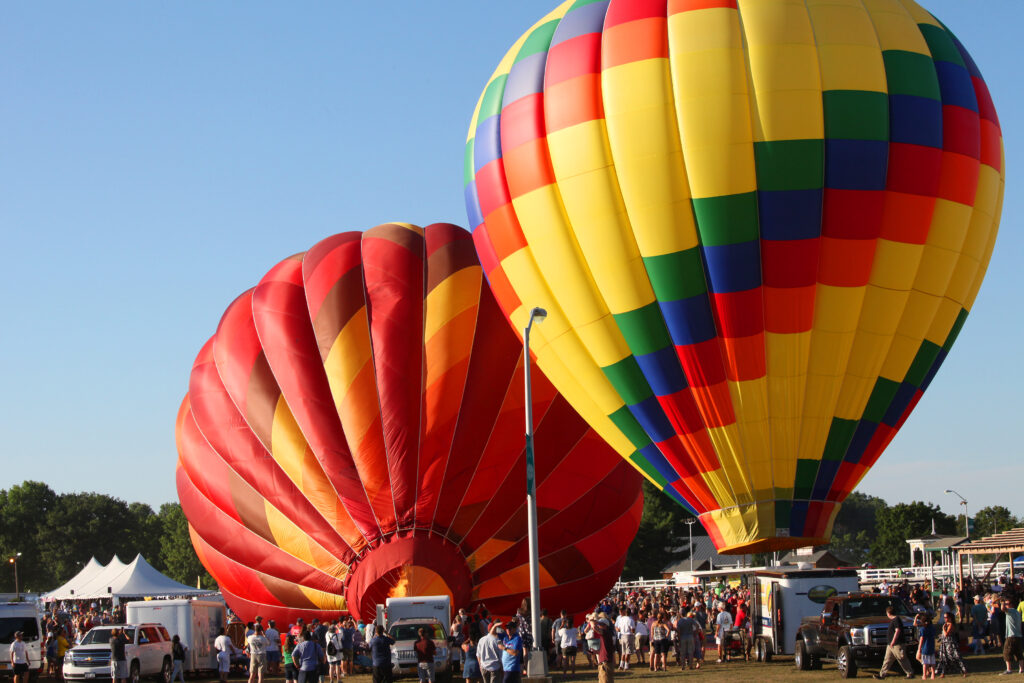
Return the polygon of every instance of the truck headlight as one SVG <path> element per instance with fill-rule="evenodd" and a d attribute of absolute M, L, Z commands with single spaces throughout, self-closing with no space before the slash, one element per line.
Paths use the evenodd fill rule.
<path fill-rule="evenodd" d="M 851 629 L 851 636 L 853 644 L 858 645 L 867 645 L 867 628 L 863 629 Z"/>

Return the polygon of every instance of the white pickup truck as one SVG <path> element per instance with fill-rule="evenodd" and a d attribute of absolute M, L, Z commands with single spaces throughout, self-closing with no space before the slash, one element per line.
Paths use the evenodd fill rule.
<path fill-rule="evenodd" d="M 436 680 L 442 683 L 450 683 L 453 678 L 453 660 L 458 662 L 458 653 L 449 641 L 450 627 L 450 597 L 446 595 L 403 598 L 388 598 L 385 605 L 377 605 L 378 623 L 384 623 L 386 632 L 396 641 L 392 647 L 393 676 L 417 674 L 417 661 L 414 645 L 419 639 L 418 630 L 426 627 L 435 643 L 435 670 Z"/>
<path fill-rule="evenodd" d="M 143 677 L 152 677 L 163 683 L 169 683 L 172 669 L 171 648 L 171 639 L 165 627 L 156 623 L 101 626 L 94 627 L 86 634 L 81 643 L 65 653 L 63 665 L 63 673 L 65 680 L 110 679 L 110 638 L 115 628 L 123 628 L 128 641 L 125 648 L 129 671 L 130 683 L 137 683 Z"/>

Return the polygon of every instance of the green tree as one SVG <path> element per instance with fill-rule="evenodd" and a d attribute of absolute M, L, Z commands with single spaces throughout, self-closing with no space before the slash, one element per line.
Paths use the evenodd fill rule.
<path fill-rule="evenodd" d="M 160 537 L 160 559 L 165 568 L 165 574 L 182 583 L 194 585 L 198 576 L 203 588 L 216 588 L 216 584 L 196 555 L 190 536 L 187 521 L 179 503 L 166 503 L 161 506 L 158 517 L 162 531 Z"/>
<path fill-rule="evenodd" d="M 57 502 L 58 496 L 47 484 L 34 481 L 26 481 L 7 490 L 0 490 L 0 559 L 4 566 L 0 574 L 0 592 L 14 592 L 14 569 L 8 566 L 8 558 L 20 552 L 17 569 L 19 590 L 41 590 L 53 585 L 53 576 L 50 566 L 39 559 L 38 531 L 42 523 Z"/>
<path fill-rule="evenodd" d="M 1015 517 L 1007 508 L 998 505 L 981 508 L 974 516 L 974 532 L 971 537 L 978 538 L 1004 532 L 1021 525 L 1021 520 Z M 961 516 L 959 527 L 962 531 L 963 525 Z"/>
<path fill-rule="evenodd" d="M 877 532 L 869 554 L 870 560 L 879 567 L 901 566 L 908 564 L 909 550 L 907 539 L 924 537 L 930 534 L 934 520 L 936 532 L 940 534 L 956 534 L 956 522 L 955 517 L 945 514 L 934 504 L 915 501 L 908 504 L 902 503 L 879 510 L 877 516 Z"/>
<path fill-rule="evenodd" d="M 858 492 L 852 492 L 841 506 L 835 521 L 830 549 L 835 555 L 856 566 L 868 561 L 877 526 L 879 513 L 889 507 L 883 499 Z"/>
<path fill-rule="evenodd" d="M 133 560 L 137 551 L 137 519 L 125 501 L 104 494 L 92 493 L 73 493 L 59 496 L 55 504 L 42 521 L 37 534 L 40 561 L 51 569 L 53 576 L 52 586 L 59 585 L 73 576 L 92 555 L 105 565 L 116 553 L 124 563 Z"/>
<path fill-rule="evenodd" d="M 628 550 L 622 576 L 626 581 L 641 578 L 660 578 L 662 569 L 674 561 L 683 560 L 689 557 L 687 520 L 694 517 L 667 495 L 645 480 L 643 484 L 644 510 L 636 537 Z M 707 534 L 699 523 L 694 523 L 693 528 L 694 536 Z"/>
<path fill-rule="evenodd" d="M 161 538 L 163 530 L 162 521 L 149 505 L 137 502 L 128 504 L 128 511 L 132 521 L 132 530 L 130 538 L 133 547 L 136 554 L 140 554 L 157 569 L 161 571 L 165 569 L 161 554 Z M 129 558 L 122 558 L 127 562 Z"/>

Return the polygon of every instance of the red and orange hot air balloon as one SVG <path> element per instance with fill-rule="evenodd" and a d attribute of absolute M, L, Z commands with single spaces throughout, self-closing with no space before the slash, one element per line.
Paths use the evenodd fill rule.
<path fill-rule="evenodd" d="M 228 307 L 215 334 L 199 352 L 177 420 L 178 492 L 197 553 L 243 620 L 260 614 L 288 622 L 349 612 L 368 620 L 387 596 L 449 594 L 457 607 L 483 603 L 494 613 L 512 613 L 529 590 L 526 526 L 522 348 L 485 284 L 469 233 L 453 225 L 384 224 L 363 232 L 342 233 L 324 240 L 305 253 L 284 260 Z M 579 613 L 592 607 L 618 577 L 642 512 L 641 477 L 592 431 L 539 372 L 532 387 L 535 420 L 542 602 Z"/>

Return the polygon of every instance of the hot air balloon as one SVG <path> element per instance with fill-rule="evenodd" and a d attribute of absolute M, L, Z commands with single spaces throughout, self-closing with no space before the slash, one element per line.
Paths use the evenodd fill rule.
<path fill-rule="evenodd" d="M 523 348 L 488 291 L 467 230 L 451 225 L 384 224 L 366 231 L 337 234 L 278 264 L 227 308 L 216 332 L 197 356 L 177 421 L 177 488 L 195 549 L 234 610 L 246 621 L 259 613 L 285 623 L 348 612 L 369 620 L 387 596 L 448 594 L 456 607 L 483 603 L 495 614 L 512 614 L 529 590 L 525 497 Z M 545 604 L 578 612 L 591 608 L 618 578 L 642 512 L 641 478 L 581 419 L 543 376 L 536 372 L 532 394 L 536 428 L 536 464 L 541 596 Z"/>
<path fill-rule="evenodd" d="M 950 350 L 978 293 L 996 237 L 1004 183 L 1001 131 L 992 100 L 975 63 L 950 31 L 912 0 L 569 0 L 536 24 L 507 53 L 484 90 L 472 120 L 465 156 L 465 198 L 477 251 L 500 307 L 520 330 L 532 305 L 547 308 L 550 317 L 534 340 L 538 364 L 566 398 L 607 441 L 661 489 L 699 516 L 720 552 L 755 552 L 827 543 L 837 511 L 913 410 Z"/>

